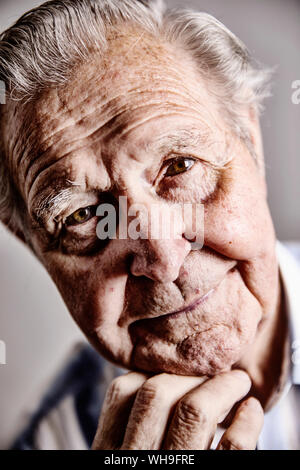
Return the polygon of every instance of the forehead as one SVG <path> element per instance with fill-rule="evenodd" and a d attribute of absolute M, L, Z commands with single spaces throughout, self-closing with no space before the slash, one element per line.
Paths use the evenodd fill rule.
<path fill-rule="evenodd" d="M 208 94 L 203 79 L 200 85 L 200 76 L 195 63 L 187 53 L 158 38 L 153 38 L 143 31 L 129 29 L 125 31 L 112 32 L 108 42 L 107 48 L 103 54 L 97 53 L 92 54 L 89 61 L 83 64 L 76 70 L 72 79 L 64 88 L 47 92 L 40 99 L 34 110 L 36 124 L 44 131 L 39 134 L 47 138 L 49 134 L 56 133 L 74 123 L 79 124 L 82 128 L 90 123 L 89 118 L 96 120 L 102 127 L 106 126 L 111 132 L 118 124 L 129 125 L 132 117 L 136 120 L 138 114 L 144 114 L 149 108 L 163 106 L 167 108 L 173 105 L 179 107 L 197 108 L 198 113 L 201 106 L 204 115 L 207 108 L 212 112 L 212 102 L 208 105 Z M 119 134 L 122 129 L 118 128 Z"/>

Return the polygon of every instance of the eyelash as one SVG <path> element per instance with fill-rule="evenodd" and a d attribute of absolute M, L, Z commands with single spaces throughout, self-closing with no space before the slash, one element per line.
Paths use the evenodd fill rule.
<path fill-rule="evenodd" d="M 191 157 L 186 157 L 178 156 L 167 160 L 164 164 L 163 166 L 164 168 L 167 167 L 163 174 L 163 176 L 174 178 L 175 176 L 179 176 L 182 174 L 184 174 L 191 170 L 191 169 L 194 165 L 196 163 L 196 159 Z M 176 175 L 167 175 L 168 169 L 173 165 L 178 162 L 184 162 L 182 161 L 187 161 L 192 162 L 192 165 L 184 171 L 181 172 Z"/>
<path fill-rule="evenodd" d="M 93 205 L 90 206 L 84 207 L 83 207 L 77 210 L 72 214 L 65 219 L 64 226 L 67 227 L 82 225 L 83 225 L 88 222 L 94 217 L 96 216 L 96 214 L 97 206 Z M 74 217 L 75 214 L 80 212 L 81 211 L 86 211 L 84 210 L 89 210 L 91 213 L 91 217 L 89 218 L 85 221 L 80 223 L 81 222 L 76 223 L 76 220 L 73 224 L 71 221 L 71 218 Z"/>

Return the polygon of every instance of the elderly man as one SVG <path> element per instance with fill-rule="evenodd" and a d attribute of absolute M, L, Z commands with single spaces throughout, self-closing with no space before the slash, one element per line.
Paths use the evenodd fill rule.
<path fill-rule="evenodd" d="M 190 12 L 166 13 L 161 2 L 130 0 L 59 0 L 49 2 L 25 15 L 0 37 L 0 78 L 7 87 L 6 105 L 1 106 L 1 220 L 30 247 L 55 282 L 71 314 L 94 348 L 110 362 L 130 371 L 115 379 L 108 388 L 93 445 L 94 449 L 241 449 L 277 448 L 280 433 L 292 437 L 287 446 L 298 448 L 300 435 L 295 419 L 286 424 L 282 416 L 282 403 L 296 414 L 296 384 L 300 382 L 300 372 L 291 360 L 291 348 L 299 339 L 294 312 L 297 269 L 282 246 L 276 247 L 276 239 L 267 203 L 263 153 L 258 116 L 262 100 L 266 95 L 269 72 L 253 67 L 245 47 L 226 27 L 207 14 Z M 120 236 L 119 220 L 113 237 L 100 237 L 98 229 L 103 203 L 118 210 L 122 199 L 130 206 L 137 204 L 149 211 L 155 205 L 164 224 L 166 213 L 174 206 L 190 204 L 204 209 L 204 247 L 196 249 L 190 237 L 195 220 L 178 218 L 172 238 Z M 144 219 L 138 210 L 136 217 L 144 236 Z M 266 421 L 259 441 L 265 411 Z"/>

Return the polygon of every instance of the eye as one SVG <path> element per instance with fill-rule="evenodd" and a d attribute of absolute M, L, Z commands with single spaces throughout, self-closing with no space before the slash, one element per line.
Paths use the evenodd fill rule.
<path fill-rule="evenodd" d="M 190 170 L 193 166 L 195 162 L 195 160 L 190 158 L 181 158 L 179 159 L 173 160 L 173 162 L 169 165 L 167 170 L 165 174 L 165 176 L 175 176 Z"/>
<path fill-rule="evenodd" d="M 81 208 L 76 211 L 68 217 L 67 218 L 65 222 L 66 227 L 67 226 L 71 226 L 80 225 L 85 223 L 94 217 L 95 217 L 96 213 L 96 206 L 88 206 L 90 207 Z"/>

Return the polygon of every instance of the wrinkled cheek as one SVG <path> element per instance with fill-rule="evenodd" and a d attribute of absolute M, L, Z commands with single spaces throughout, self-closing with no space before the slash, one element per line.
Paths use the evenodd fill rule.
<path fill-rule="evenodd" d="M 115 325 L 104 324 L 93 332 L 87 334 L 87 338 L 97 351 L 104 357 L 110 361 L 117 364 L 119 366 L 127 368 L 130 362 L 133 347 L 128 334 L 124 329 L 122 329 Z"/>
<path fill-rule="evenodd" d="M 127 277 L 123 271 L 116 272 L 114 276 L 100 268 L 104 263 L 97 260 L 98 259 L 86 261 L 85 259 L 67 258 L 59 254 L 45 259 L 43 263 L 59 291 L 73 318 L 83 330 L 94 331 L 101 323 L 105 318 L 104 312 L 108 312 L 106 316 L 112 321 L 117 322 L 123 307 L 124 297 L 124 291 Z"/>
<path fill-rule="evenodd" d="M 90 261 L 66 259 L 59 255 L 54 257 L 50 256 L 42 261 L 49 274 L 56 285 L 72 317 L 83 333 L 95 348 L 105 357 L 122 365 L 128 364 L 132 346 L 127 328 L 119 324 L 120 317 L 124 308 L 125 296 L 125 290 L 128 274 L 120 261 L 117 267 L 109 269 L 96 259 Z M 110 256 L 108 263 L 112 261 Z"/>
<path fill-rule="evenodd" d="M 219 325 L 204 333 L 195 335 L 186 339 L 177 349 L 178 355 L 190 364 L 189 367 L 199 374 L 210 375 L 214 375 L 223 371 L 229 370 L 233 364 L 239 360 L 245 348 L 253 342 L 256 330 L 254 324 L 250 331 L 249 327 L 246 335 L 235 329 L 224 325 Z"/>
<path fill-rule="evenodd" d="M 247 293 L 247 303 L 242 303 L 239 310 L 232 314 L 231 321 L 218 324 L 201 333 L 195 334 L 187 338 L 177 346 L 177 350 L 178 356 L 195 372 L 207 375 L 213 375 L 230 369 L 232 365 L 239 361 L 249 347 L 254 342 L 258 325 L 261 319 L 262 313 L 260 306 L 254 298 Z"/>

